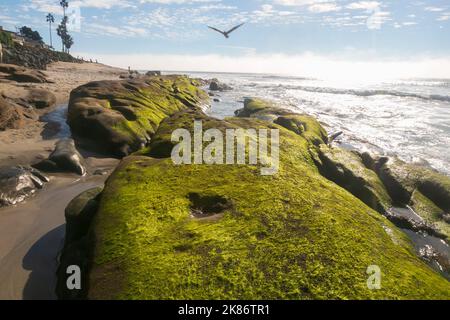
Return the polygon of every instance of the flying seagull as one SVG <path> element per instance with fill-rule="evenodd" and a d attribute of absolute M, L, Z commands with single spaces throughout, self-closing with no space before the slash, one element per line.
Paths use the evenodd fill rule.
<path fill-rule="evenodd" d="M 243 23 L 234 27 L 228 31 L 222 31 L 216 28 L 209 26 L 207 27 L 222 34 L 223 36 L 224 34 L 224 37 L 228 39 L 230 34 L 231 33 L 245 24 L 246 23 Z"/>

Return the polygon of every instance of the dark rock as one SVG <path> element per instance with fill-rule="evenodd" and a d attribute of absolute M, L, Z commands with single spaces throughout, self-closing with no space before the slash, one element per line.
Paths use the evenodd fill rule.
<path fill-rule="evenodd" d="M 450 208 L 450 178 L 431 169 L 420 165 L 408 164 L 398 159 L 392 158 L 382 158 L 376 162 L 375 168 L 379 176 L 393 200 L 398 206 L 409 206 L 429 224 L 436 225 L 439 232 L 445 234 L 450 238 L 450 229 L 443 218 Z"/>
<path fill-rule="evenodd" d="M 71 139 L 62 139 L 56 143 L 55 150 L 50 154 L 49 158 L 38 163 L 32 166 L 40 170 L 48 172 L 55 172 L 66 171 L 76 173 L 82 176 L 86 174 L 86 168 L 84 159 L 80 153 L 76 149 L 74 141 Z"/>
<path fill-rule="evenodd" d="M 35 193 L 38 189 L 42 189 L 45 184 L 49 181 L 49 178 L 34 168 L 22 166 L 17 166 L 13 167 L 4 167 L 0 168 L 0 207 L 5 206 L 14 205 L 23 201 L 28 197 Z"/>
<path fill-rule="evenodd" d="M 222 101 L 218 98 L 214 98 L 213 101 L 216 102 L 220 102 Z"/>
<path fill-rule="evenodd" d="M 393 223 L 399 228 L 403 229 L 407 229 L 416 232 L 424 232 L 428 234 L 440 238 L 445 239 L 448 237 L 442 233 L 436 228 L 432 225 L 423 220 L 415 219 L 409 216 L 401 215 L 397 214 L 393 208 L 391 208 L 385 212 L 385 216 Z M 406 210 L 411 210 L 409 209 L 403 209 Z"/>
<path fill-rule="evenodd" d="M 64 246 L 60 259 L 60 263 L 57 272 L 58 283 L 57 281 L 56 293 L 60 299 L 79 299 L 85 296 L 88 285 L 88 272 L 90 255 L 93 241 L 89 235 L 89 228 L 98 208 L 100 196 L 103 188 L 97 187 L 86 191 L 73 199 L 65 209 L 66 225 L 66 234 Z M 67 267 L 73 265 L 80 266 L 82 278 L 81 281 L 82 286 L 81 290 L 69 290 L 66 285 L 68 274 L 66 273 Z"/>
<path fill-rule="evenodd" d="M 442 213 L 441 215 L 441 219 L 445 221 L 446 223 L 450 224 L 450 214 L 446 214 Z"/>
<path fill-rule="evenodd" d="M 50 160 L 46 159 L 38 163 L 33 165 L 33 167 L 39 170 L 46 172 L 59 172 L 60 170 L 60 169 L 56 163 Z"/>
<path fill-rule="evenodd" d="M 385 213 L 392 203 L 391 199 L 383 184 L 375 172 L 365 166 L 359 154 L 358 153 L 339 148 L 331 148 L 322 144 L 318 150 L 319 159 L 316 163 L 322 175 L 344 188 L 375 210 L 381 213 Z"/>
<path fill-rule="evenodd" d="M 34 69 L 45 70 L 48 64 L 58 61 L 76 63 L 81 63 L 82 61 L 73 57 L 69 54 L 51 50 L 35 46 L 25 44 L 23 45 L 18 45 L 6 47 L 4 49 L 4 62 L 8 64 L 12 64 L 25 67 Z"/>
<path fill-rule="evenodd" d="M 101 193 L 104 187 L 98 187 L 85 191 L 72 200 L 65 209 L 66 227 L 66 233 L 65 244 L 70 244 L 80 239 L 88 233 L 89 227 L 93 217 L 98 207 L 98 197 Z"/>
<path fill-rule="evenodd" d="M 328 139 L 328 143 L 330 144 L 344 133 L 341 131 L 336 133 L 335 133 L 329 136 Z"/>
<path fill-rule="evenodd" d="M 27 102 L 31 105 L 38 109 L 41 109 L 51 107 L 55 105 L 56 103 L 56 96 L 51 92 L 47 90 L 43 89 L 32 88 L 29 92 L 27 99 Z"/>
<path fill-rule="evenodd" d="M 71 139 L 63 139 L 57 142 L 56 147 L 49 157 L 49 160 L 57 164 L 59 168 L 82 175 L 86 175 L 86 170 L 85 166 L 84 159 L 75 147 L 75 142 Z"/>
<path fill-rule="evenodd" d="M 146 74 L 146 76 L 160 76 L 162 75 L 161 71 L 148 71 Z"/>
<path fill-rule="evenodd" d="M 226 84 L 222 83 L 218 80 L 216 79 L 212 79 L 210 83 L 209 90 L 214 91 L 225 91 L 232 90 L 233 88 Z"/>

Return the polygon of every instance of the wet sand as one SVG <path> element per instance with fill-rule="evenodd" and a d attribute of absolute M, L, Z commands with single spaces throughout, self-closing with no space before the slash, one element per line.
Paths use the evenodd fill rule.
<path fill-rule="evenodd" d="M 51 181 L 46 187 L 24 203 L 12 207 L 0 208 L 0 299 L 57 299 L 54 292 L 56 281 L 57 256 L 63 244 L 65 228 L 64 210 L 68 203 L 79 194 L 88 189 L 103 185 L 108 175 L 79 177 L 74 175 L 60 174 L 51 176 Z M 111 159 L 94 159 L 89 159 L 92 168 L 106 169 L 111 172 L 119 160 Z"/>
<path fill-rule="evenodd" d="M 64 210 L 68 203 L 79 194 L 86 190 L 102 185 L 118 163 L 116 159 L 103 158 L 90 154 L 87 160 L 90 174 L 96 170 L 107 171 L 107 175 L 89 175 L 83 178 L 70 174 L 56 174 L 50 175 L 51 180 L 45 187 L 23 203 L 12 207 L 0 208 L 0 299 L 38 299 L 56 299 L 55 293 L 57 257 L 64 241 L 65 227 Z M 48 89 L 57 95 L 57 103 L 55 107 L 44 110 L 41 114 L 41 121 L 29 121 L 23 129 L 0 131 L 0 166 L 15 165 L 29 165 L 46 158 L 54 148 L 54 144 L 61 138 L 70 136 L 70 132 L 65 125 L 65 113 L 71 90 L 90 81 L 118 79 L 123 70 L 97 64 L 75 64 L 58 62 L 50 65 L 45 73 L 53 83 L 32 85 Z M 0 91 L 19 89 L 24 84 L 9 84 L 1 83 Z"/>

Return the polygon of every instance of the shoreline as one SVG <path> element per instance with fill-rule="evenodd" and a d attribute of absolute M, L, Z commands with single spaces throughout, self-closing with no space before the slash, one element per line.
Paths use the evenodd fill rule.
<path fill-rule="evenodd" d="M 49 174 L 50 181 L 44 188 L 28 199 L 14 206 L 0 208 L 0 284 L 0 299 L 37 299 L 41 300 L 56 299 L 55 289 L 56 281 L 57 254 L 62 248 L 65 231 L 65 222 L 64 211 L 69 202 L 79 194 L 89 189 L 103 185 L 108 176 L 117 164 L 118 160 L 90 154 L 86 160 L 92 171 L 99 169 L 109 173 L 104 175 L 91 175 L 80 177 L 73 174 Z M 28 86 L 49 90 L 56 95 L 56 105 L 39 111 L 39 120 L 28 121 L 22 129 L 10 129 L 0 132 L 0 166 L 30 165 L 46 158 L 53 151 L 55 143 L 61 138 L 57 135 L 45 137 L 45 132 L 50 122 L 42 121 L 43 117 L 68 104 L 70 93 L 74 88 L 92 81 L 109 80 L 116 80 L 125 70 L 98 64 L 85 63 L 83 64 L 59 62 L 49 65 L 45 73 L 52 83 L 29 84 L 25 83 L 1 83 L 0 93 L 7 90 L 10 92 Z M 58 127 L 52 131 L 58 132 Z"/>
<path fill-rule="evenodd" d="M 52 112 L 62 105 L 68 104 L 69 100 L 70 92 L 77 87 L 92 81 L 109 80 L 117 80 L 125 70 L 104 65 L 91 63 L 85 63 L 81 64 L 75 63 L 58 62 L 50 64 L 44 72 L 52 83 L 41 83 L 37 84 L 19 83 L 2 83 L 0 90 L 0 96 L 3 91 L 13 91 L 25 86 L 30 86 L 51 91 L 56 97 L 56 104 L 48 108 L 38 110 L 40 118 Z M 9 165 L 14 165 L 29 164 L 46 158 L 53 149 L 54 144 L 59 138 L 49 138 L 45 139 L 42 135 L 45 129 L 46 123 L 39 120 L 35 121 L 29 120 L 23 128 L 19 129 L 9 129 L 5 131 L 0 131 L 0 166 Z"/>
<path fill-rule="evenodd" d="M 55 253 L 61 249 L 64 236 L 64 209 L 73 198 L 84 191 L 102 185 L 117 165 L 119 160 L 105 157 L 94 154 L 85 153 L 90 169 L 105 169 L 108 173 L 101 176 L 91 175 L 80 177 L 69 174 L 51 174 L 51 181 L 44 189 L 22 203 L 15 206 L 0 209 L 0 283 L 5 283 L 0 292 L 0 298 L 7 299 L 55 299 L 54 286 L 56 282 L 56 267 L 57 263 Z M 44 131 L 47 123 L 40 120 L 23 129 L 0 132 L 0 166 L 7 165 L 31 164 L 46 158 L 53 149 L 54 143 L 62 137 L 58 136 L 45 138 Z M 47 108 L 41 116 L 50 114 L 68 103 L 63 97 L 68 97 L 71 90 L 80 84 L 65 83 L 59 93 L 57 104 L 51 108 Z M 49 80 L 65 78 L 68 82 L 75 77 L 73 69 L 69 73 L 62 65 L 50 71 Z M 107 74 L 115 79 L 124 71 L 107 68 L 108 70 L 95 76 L 91 74 L 78 80 L 82 84 L 95 80 L 110 80 L 98 77 Z M 81 74 L 85 71 L 75 67 L 77 73 Z M 60 75 L 63 71 L 71 76 Z M 44 85 L 53 86 L 57 83 Z M 88 82 L 81 82 L 88 78 Z M 4 136 L 10 140 L 3 140 Z"/>

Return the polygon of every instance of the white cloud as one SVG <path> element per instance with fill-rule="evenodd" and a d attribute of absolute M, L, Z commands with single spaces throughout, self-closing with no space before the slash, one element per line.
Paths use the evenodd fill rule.
<path fill-rule="evenodd" d="M 308 10 L 312 12 L 317 13 L 333 12 L 341 10 L 341 6 L 340 8 L 336 3 L 316 3 L 318 4 L 314 4 L 308 7 Z"/>
<path fill-rule="evenodd" d="M 87 23 L 83 25 L 83 32 L 90 35 L 114 36 L 121 37 L 133 37 L 144 36 L 148 33 L 146 29 L 130 26 L 123 26 L 119 27 L 108 25 L 101 24 L 97 23 Z"/>
<path fill-rule="evenodd" d="M 353 2 L 347 5 L 346 8 L 353 10 L 361 10 L 372 11 L 379 8 L 381 5 L 381 3 L 377 1 L 360 1 L 358 2 Z"/>
<path fill-rule="evenodd" d="M 220 0 L 141 0 L 138 2 L 143 3 L 147 3 L 166 4 L 184 4 L 201 3 L 220 2 L 222 1 Z"/>
<path fill-rule="evenodd" d="M 390 16 L 390 12 L 384 11 L 382 11 L 378 9 L 376 9 L 373 14 L 369 17 L 366 24 L 369 30 L 377 30 L 381 29 L 382 25 L 391 20 Z"/>
<path fill-rule="evenodd" d="M 441 12 L 445 10 L 444 8 L 438 7 L 428 6 L 430 7 L 425 7 L 425 11 L 432 12 Z"/>
<path fill-rule="evenodd" d="M 316 4 L 330 2 L 329 0 L 274 0 L 274 3 L 281 5 L 288 6 L 301 6 L 314 5 Z"/>
<path fill-rule="evenodd" d="M 450 19 L 450 12 L 448 12 L 443 14 L 435 20 L 439 21 L 449 21 Z"/>

